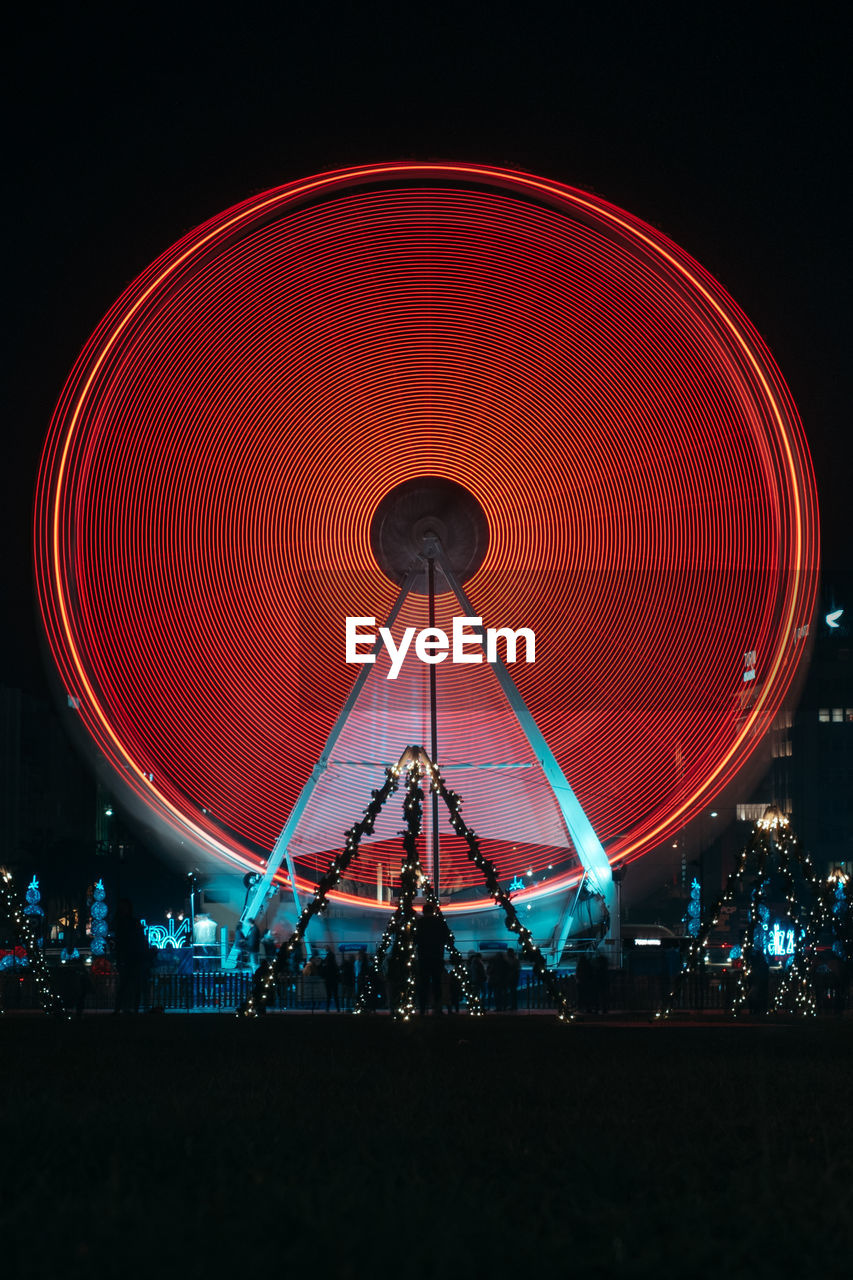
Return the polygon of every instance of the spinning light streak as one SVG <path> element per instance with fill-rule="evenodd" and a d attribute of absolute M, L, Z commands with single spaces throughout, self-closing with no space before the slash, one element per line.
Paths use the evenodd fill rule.
<path fill-rule="evenodd" d="M 659 844 L 723 789 L 754 749 L 791 683 L 811 621 L 818 559 L 816 498 L 810 458 L 792 397 L 760 337 L 716 280 L 664 235 L 601 199 L 530 175 L 470 165 L 395 163 L 324 174 L 252 197 L 184 236 L 129 286 L 93 334 L 65 385 L 45 446 L 36 495 L 35 554 L 39 600 L 51 652 L 70 705 L 125 789 L 195 859 L 204 853 L 245 869 L 272 848 L 350 690 L 354 671 L 344 663 L 344 617 L 387 616 L 397 593 L 370 553 L 370 517 L 391 487 L 424 474 L 454 479 L 475 494 L 489 521 L 489 553 L 465 589 L 488 626 L 532 627 L 537 637 L 536 663 L 512 675 L 612 861 L 628 860 Z M 496 858 L 504 880 L 549 868 L 554 850 L 530 833 L 529 842 Z M 443 665 L 443 713 L 449 721 L 470 718 L 465 669 Z M 372 884 L 383 849 L 366 845 L 360 886 Z M 367 798 L 356 794 L 341 818 L 341 833 Z M 328 858 L 305 864 L 306 883 Z"/>

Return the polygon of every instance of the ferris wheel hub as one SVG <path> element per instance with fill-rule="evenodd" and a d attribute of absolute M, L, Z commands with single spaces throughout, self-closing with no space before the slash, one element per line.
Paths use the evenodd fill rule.
<path fill-rule="evenodd" d="M 489 546 L 489 527 L 485 511 L 471 492 L 462 485 L 442 477 L 422 476 L 398 484 L 383 497 L 373 515 L 370 527 L 370 544 L 375 559 L 385 575 L 398 586 L 404 581 L 415 559 L 423 553 L 425 540 L 432 538 L 437 540 L 457 579 L 463 583 L 475 574 L 484 561 Z M 427 575 L 425 570 L 411 588 L 417 594 L 428 595 Z"/>

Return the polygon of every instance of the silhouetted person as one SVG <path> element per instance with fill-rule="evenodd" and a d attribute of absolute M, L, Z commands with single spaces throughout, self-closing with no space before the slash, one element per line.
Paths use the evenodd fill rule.
<path fill-rule="evenodd" d="M 763 952 L 756 948 L 752 960 L 750 979 L 750 986 L 747 996 L 747 1001 L 750 1014 L 761 1015 L 767 1013 L 769 1005 L 769 986 L 770 976 L 769 965 Z"/>
<path fill-rule="evenodd" d="M 119 900 L 114 925 L 114 938 L 116 962 L 118 977 L 114 1012 L 138 1012 L 141 996 L 142 978 L 148 963 L 148 943 L 142 926 L 133 913 L 130 899 L 123 898 Z"/>
<path fill-rule="evenodd" d="M 596 1008 L 597 1013 L 607 1014 L 609 1006 L 609 962 L 605 953 L 601 950 L 596 957 L 595 966 Z"/>
<path fill-rule="evenodd" d="M 403 957 L 401 946 L 395 941 L 387 961 L 386 970 L 388 1009 L 393 1015 L 398 1008 L 404 995 L 407 978 L 407 966 Z"/>
<path fill-rule="evenodd" d="M 576 967 L 576 977 L 577 1005 L 580 1012 L 587 1013 L 591 1012 L 592 1004 L 592 977 L 591 960 L 585 952 L 579 955 Z"/>
<path fill-rule="evenodd" d="M 340 1013 L 339 993 L 339 972 L 336 959 L 331 949 L 327 949 L 326 954 L 320 965 L 320 972 L 325 984 L 326 994 L 326 1012 L 330 1011 L 331 1001 L 334 1000 L 336 1011 Z"/>
<path fill-rule="evenodd" d="M 365 948 L 360 948 L 354 962 L 354 971 L 355 991 L 356 999 L 360 998 L 364 993 L 365 982 L 369 964 L 367 953 Z"/>
<path fill-rule="evenodd" d="M 340 979 L 343 1002 L 345 1007 L 350 1008 L 354 1005 L 355 989 L 355 962 L 352 954 L 344 954 L 340 967 Z"/>
<path fill-rule="evenodd" d="M 239 919 L 235 928 L 234 944 L 237 951 L 237 967 L 240 971 L 245 968 L 247 964 L 247 937 L 242 928 Z"/>
<path fill-rule="evenodd" d="M 507 968 L 506 955 L 505 951 L 496 951 L 491 956 L 487 966 L 489 985 L 493 995 L 495 1011 L 504 1011 L 507 1003 L 508 973 Z"/>
<path fill-rule="evenodd" d="M 506 953 L 507 979 L 507 986 L 509 1002 L 509 1008 L 513 1011 L 517 1011 L 518 1005 L 518 990 L 521 973 L 521 965 L 518 953 L 511 947 Z"/>
<path fill-rule="evenodd" d="M 449 972 L 445 971 L 443 983 L 443 998 L 449 1010 L 455 1013 L 459 1013 L 462 991 L 462 987 L 455 970 L 451 969 Z"/>
<path fill-rule="evenodd" d="M 421 1014 L 425 1014 L 430 992 L 432 992 L 436 1013 L 442 1013 L 442 980 L 444 965 L 445 928 L 433 902 L 428 901 L 424 906 L 420 917 L 417 921 L 415 938 L 418 966 L 419 1001 Z"/>
<path fill-rule="evenodd" d="M 474 952 L 469 955 L 467 968 L 469 983 L 474 994 L 482 1001 L 484 997 L 484 991 L 487 979 L 486 971 L 480 952 Z"/>
<path fill-rule="evenodd" d="M 251 973 L 254 974 L 257 970 L 259 962 L 259 958 L 261 935 L 256 919 L 253 918 L 249 920 L 249 929 L 246 935 L 246 951 L 249 963 Z"/>
<path fill-rule="evenodd" d="M 69 930 L 66 934 L 60 958 L 62 969 L 62 986 L 63 1000 L 67 1010 L 74 1009 L 77 1018 L 82 1016 L 87 994 L 91 988 L 91 982 L 83 959 L 77 947 L 74 932 Z"/>

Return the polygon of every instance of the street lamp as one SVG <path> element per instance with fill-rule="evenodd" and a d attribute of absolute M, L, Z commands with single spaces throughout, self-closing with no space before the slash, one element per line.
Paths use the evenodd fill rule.
<path fill-rule="evenodd" d="M 700 902 L 701 914 L 704 914 L 705 900 L 705 857 L 706 847 L 712 844 L 710 827 L 704 822 L 700 834 L 699 864 Z M 718 810 L 710 810 L 708 816 L 711 820 L 718 818 Z"/>
<path fill-rule="evenodd" d="M 199 877 L 199 870 L 195 868 L 187 874 L 187 879 L 189 891 L 190 915 L 190 938 L 191 960 L 191 983 L 193 991 L 193 1003 L 195 1003 L 195 904 L 196 888 Z"/>

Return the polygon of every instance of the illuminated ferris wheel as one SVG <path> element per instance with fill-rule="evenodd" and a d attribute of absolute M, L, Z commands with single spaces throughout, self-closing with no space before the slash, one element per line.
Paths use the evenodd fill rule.
<path fill-rule="evenodd" d="M 736 304 L 701 266 L 654 228 L 598 198 L 532 175 L 472 165 L 393 163 L 323 174 L 251 197 L 181 238 L 132 283 L 94 332 L 64 388 L 44 450 L 36 498 L 35 551 L 40 610 L 64 696 L 128 802 L 187 858 L 268 875 L 306 893 L 387 768 L 411 743 L 430 745 L 434 707 L 438 760 L 506 879 L 532 901 L 657 848 L 734 779 L 778 711 L 807 642 L 819 560 L 813 471 L 796 407 L 768 350 Z M 449 633 L 463 603 L 486 626 L 536 634 L 534 663 L 404 663 L 392 682 L 381 654 L 369 672 L 345 662 L 346 618 L 372 618 L 395 636 L 433 624 Z M 366 842 L 337 901 L 381 910 L 376 881 L 392 876 L 397 817 L 389 815 Z M 441 888 L 451 909 L 473 911 L 489 903 L 446 822 L 439 831 Z M 434 591 L 424 590 L 424 538 L 438 538 Z"/>

